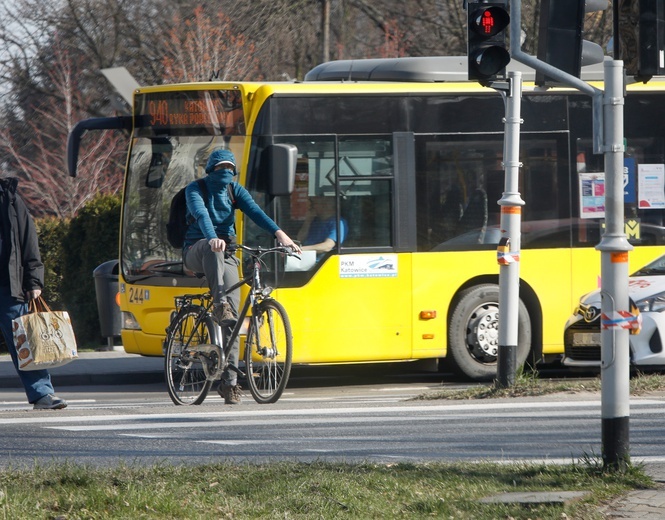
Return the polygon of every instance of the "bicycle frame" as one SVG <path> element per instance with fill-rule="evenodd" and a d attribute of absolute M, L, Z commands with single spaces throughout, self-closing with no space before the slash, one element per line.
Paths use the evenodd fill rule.
<path fill-rule="evenodd" d="M 272 291 L 272 287 L 262 287 L 260 274 L 261 266 L 261 257 L 265 254 L 272 252 L 272 250 L 267 250 L 255 256 L 252 254 L 252 272 L 224 291 L 224 294 L 228 294 L 240 288 L 245 284 L 250 285 L 250 290 L 239 312 L 237 321 L 225 343 L 223 350 L 226 359 L 231 347 L 240 334 L 245 318 L 250 317 L 250 320 L 254 320 L 255 313 L 249 314 L 249 308 L 254 309 L 257 304 L 261 301 L 269 298 Z M 244 376 L 238 368 L 229 366 L 231 369 Z M 254 327 L 258 327 L 256 323 L 253 323 Z M 244 246 L 237 246 L 240 248 Z"/>
<path fill-rule="evenodd" d="M 252 259 L 252 271 L 225 290 L 224 295 L 237 291 L 246 283 L 250 288 L 234 324 L 227 322 L 218 323 L 211 315 L 214 302 L 210 292 L 203 294 L 188 294 L 176 298 L 176 309 L 168 329 L 165 344 L 165 369 L 170 395 L 175 404 L 201 404 L 214 381 L 221 379 L 225 370 L 232 370 L 242 377 L 248 377 L 249 388 L 256 402 L 263 404 L 276 402 L 285 388 L 290 371 L 292 355 L 292 341 L 288 317 L 283 307 L 271 297 L 272 287 L 262 285 L 261 269 L 264 265 L 263 256 L 275 252 L 294 254 L 284 248 L 255 249 L 237 244 L 229 253 L 239 249 L 247 250 Z M 241 333 L 246 318 L 250 320 L 246 350 L 247 374 L 229 361 L 229 356 Z M 261 317 L 266 313 L 270 338 L 259 339 L 264 323 Z M 275 344 L 284 339 L 284 357 L 277 361 L 277 357 L 281 351 Z M 282 326 L 279 330 L 284 334 L 278 337 L 274 332 L 274 319 Z M 257 362 L 252 359 L 254 342 L 257 346 Z M 202 336 L 198 331 L 207 331 L 207 337 Z M 249 340 L 254 334 L 257 340 Z"/>
<path fill-rule="evenodd" d="M 238 314 L 238 318 L 226 341 L 222 341 L 224 336 L 219 325 L 215 327 L 215 338 L 211 338 L 215 344 L 208 347 L 200 344 L 196 347 L 197 352 L 204 353 L 218 346 L 222 355 L 222 362 L 215 373 L 207 375 L 212 380 L 219 379 L 224 368 L 232 346 L 240 334 L 245 319 L 249 316 L 250 320 L 254 320 L 255 313 L 249 314 L 249 310 L 254 308 L 259 302 L 269 298 L 273 289 L 267 286 L 262 288 L 261 279 L 261 258 L 266 254 L 275 252 L 275 248 L 268 249 L 255 253 L 245 246 L 235 245 L 237 249 L 249 250 L 252 258 L 252 271 L 230 287 L 224 290 L 224 295 L 229 294 L 246 284 L 250 286 L 250 290 Z M 180 308 L 190 304 L 196 299 L 201 300 L 202 306 L 206 310 L 206 314 L 202 314 L 197 320 L 196 325 L 199 326 L 209 312 L 213 304 L 211 298 L 204 295 L 184 295 L 175 299 L 180 302 Z M 246 375 L 237 367 L 229 364 L 228 367 L 242 377 Z M 254 328 L 258 330 L 258 323 L 253 323 Z M 184 348 L 190 348 L 187 344 Z"/>

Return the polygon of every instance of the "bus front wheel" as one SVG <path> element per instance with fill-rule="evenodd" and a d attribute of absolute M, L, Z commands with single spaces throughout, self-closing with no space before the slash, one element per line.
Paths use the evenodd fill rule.
<path fill-rule="evenodd" d="M 446 363 L 457 373 L 475 381 L 490 381 L 496 378 L 499 343 L 498 329 L 499 319 L 499 287 L 495 284 L 483 284 L 468 288 L 461 292 L 453 305 L 448 332 L 448 349 Z M 521 367 L 527 359 L 531 346 L 531 321 L 525 305 L 520 298 L 518 316 L 518 342 L 516 356 L 516 366 Z"/>

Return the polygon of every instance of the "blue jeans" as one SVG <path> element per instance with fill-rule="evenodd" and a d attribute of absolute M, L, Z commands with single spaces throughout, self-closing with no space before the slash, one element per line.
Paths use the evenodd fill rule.
<path fill-rule="evenodd" d="M 18 369 L 18 360 L 16 350 L 14 346 L 12 327 L 12 320 L 27 313 L 27 304 L 20 302 L 11 296 L 11 292 L 9 287 L 0 286 L 0 329 L 4 337 L 6 345 L 30 403 L 34 403 L 42 397 L 46 395 L 54 393 L 49 372 L 45 370 L 22 371 Z"/>

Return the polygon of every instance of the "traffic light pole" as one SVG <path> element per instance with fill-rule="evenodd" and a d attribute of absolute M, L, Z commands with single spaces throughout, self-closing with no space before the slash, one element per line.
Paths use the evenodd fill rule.
<path fill-rule="evenodd" d="M 628 287 L 628 251 L 633 249 L 626 239 L 624 226 L 623 164 L 624 160 L 624 125 L 623 117 L 624 95 L 623 61 L 614 60 L 604 62 L 604 75 L 605 89 L 603 101 L 604 106 L 605 166 L 605 229 L 600 244 L 595 248 L 601 252 L 602 299 L 601 304 L 601 415 L 602 457 L 605 466 L 623 470 L 629 463 L 629 365 L 629 321 L 630 317 Z"/>
<path fill-rule="evenodd" d="M 521 165 L 519 161 L 522 83 L 521 72 L 512 71 L 508 73 L 508 88 L 505 92 L 504 153 L 504 191 L 502 197 L 498 202 L 500 206 L 500 219 L 501 237 L 497 254 L 497 260 L 500 266 L 499 279 L 499 310 L 497 372 L 496 385 L 503 388 L 512 387 L 515 383 L 516 365 L 516 356 L 518 340 L 519 286 L 520 271 L 519 266 L 519 255 L 521 244 L 521 208 L 524 204 L 519 192 L 519 169 Z"/>
<path fill-rule="evenodd" d="M 593 149 L 596 154 L 603 153 L 603 92 L 578 78 L 554 67 L 522 51 L 519 36 L 513 38 L 512 35 L 521 35 L 521 0 L 510 1 L 510 52 L 511 58 L 530 67 L 563 84 L 574 88 L 592 97 L 593 131 Z"/>
<path fill-rule="evenodd" d="M 593 97 L 594 153 L 603 153 L 605 161 L 605 229 L 600 244 L 595 248 L 601 252 L 601 383 L 601 417 L 602 455 L 605 468 L 622 469 L 630 463 L 629 456 L 629 325 L 632 321 L 629 309 L 628 280 L 628 252 L 633 249 L 626 239 L 624 226 L 623 189 L 623 163 L 624 153 L 623 130 L 624 81 L 623 62 L 618 60 L 604 61 L 605 91 L 601 91 L 575 77 L 521 51 L 519 37 L 511 37 L 521 33 L 521 0 L 515 0 L 510 3 L 510 53 L 512 58 L 562 83 Z"/>

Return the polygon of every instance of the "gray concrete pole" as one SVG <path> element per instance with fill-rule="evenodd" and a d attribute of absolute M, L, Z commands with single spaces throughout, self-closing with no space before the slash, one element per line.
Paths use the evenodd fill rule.
<path fill-rule="evenodd" d="M 519 192 L 519 169 L 521 165 L 519 161 L 522 83 L 521 72 L 511 70 L 508 74 L 509 89 L 506 98 L 506 109 L 504 139 L 504 192 L 498 203 L 501 207 L 501 216 L 500 220 L 501 236 L 497 257 L 500 266 L 499 279 L 499 308 L 497 378 L 496 383 L 500 388 L 514 386 L 516 374 L 516 356 L 518 340 L 519 285 L 520 272 L 519 267 L 519 258 L 521 243 L 521 208 L 524 204 Z"/>
<path fill-rule="evenodd" d="M 604 466 L 619 469 L 629 465 L 629 329 L 625 327 L 628 323 L 629 309 L 628 280 L 628 252 L 633 249 L 627 240 L 624 227 L 623 176 L 624 143 L 623 128 L 624 83 L 623 62 L 616 60 L 604 62 L 604 74 L 605 88 L 603 100 L 604 116 L 605 202 L 605 229 L 600 244 L 595 248 L 601 252 L 601 415 L 602 454 Z"/>

